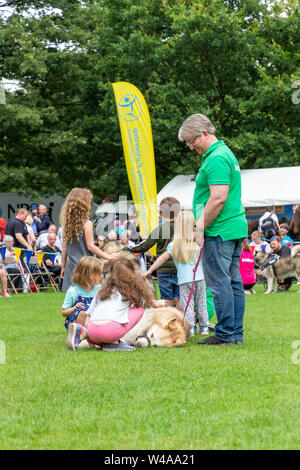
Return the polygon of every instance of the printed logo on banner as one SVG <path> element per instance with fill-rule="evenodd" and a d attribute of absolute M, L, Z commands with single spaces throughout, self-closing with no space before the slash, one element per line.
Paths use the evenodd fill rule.
<path fill-rule="evenodd" d="M 119 101 L 118 105 L 119 113 L 120 116 L 123 120 L 128 121 L 136 121 L 141 115 L 143 110 L 142 107 L 140 100 L 134 95 L 124 95 Z"/>

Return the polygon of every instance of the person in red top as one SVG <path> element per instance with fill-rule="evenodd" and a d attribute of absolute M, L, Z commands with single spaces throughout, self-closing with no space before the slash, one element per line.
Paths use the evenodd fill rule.
<path fill-rule="evenodd" d="M 2 242 L 5 235 L 5 228 L 7 224 L 6 220 L 4 218 L 0 217 L 0 242 Z"/>
<path fill-rule="evenodd" d="M 248 239 L 244 239 L 242 243 L 242 247 L 241 256 L 239 262 L 239 268 L 244 288 L 245 294 L 257 294 L 253 288 L 256 283 L 256 278 L 254 268 L 254 257 L 250 246 L 247 240 Z"/>

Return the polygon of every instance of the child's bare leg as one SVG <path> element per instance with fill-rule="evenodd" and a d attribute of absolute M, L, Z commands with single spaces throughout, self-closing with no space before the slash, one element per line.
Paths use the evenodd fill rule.
<path fill-rule="evenodd" d="M 1 269 L 0 272 L 0 278 L 2 289 L 2 293 L 3 295 L 7 294 L 7 279 L 5 271 Z"/>
<path fill-rule="evenodd" d="M 85 326 L 86 318 L 87 316 L 84 310 L 80 310 L 80 311 L 77 317 L 76 322 L 77 323 L 82 324 L 80 325 Z"/>

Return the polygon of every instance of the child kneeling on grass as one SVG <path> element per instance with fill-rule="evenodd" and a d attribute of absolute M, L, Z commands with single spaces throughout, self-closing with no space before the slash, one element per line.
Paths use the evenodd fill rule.
<path fill-rule="evenodd" d="M 192 211 L 180 211 L 175 220 L 174 240 L 168 244 L 166 252 L 159 256 L 149 270 L 145 273 L 143 273 L 143 277 L 147 277 L 164 263 L 171 257 L 172 257 L 177 270 L 181 306 L 184 312 L 187 305 L 193 282 L 193 270 L 199 256 L 200 249 L 194 240 L 194 234 L 195 220 Z M 194 306 L 199 317 L 200 333 L 205 335 L 209 335 L 207 306 L 206 299 L 206 288 L 202 266 L 202 261 L 200 261 L 196 274 L 193 293 L 185 315 L 191 326 L 191 335 L 195 335 L 195 319 Z"/>
<path fill-rule="evenodd" d="M 65 324 L 66 329 L 68 330 L 71 323 L 75 322 L 84 326 L 87 318 L 86 312 L 91 304 L 94 297 L 101 285 L 100 282 L 102 278 L 102 262 L 98 258 L 90 256 L 85 256 L 80 259 L 72 273 L 72 284 L 67 290 L 62 308 L 62 315 L 66 317 Z"/>
<path fill-rule="evenodd" d="M 152 291 L 140 274 L 136 270 L 134 262 L 128 259 L 121 259 L 116 261 L 111 261 L 107 263 L 107 275 L 86 313 L 87 315 L 86 328 L 77 323 L 70 324 L 68 332 L 67 345 L 68 349 L 75 350 L 83 346 L 83 340 L 86 339 L 84 346 L 88 345 L 92 347 L 97 347 L 103 350 L 124 350 L 131 351 L 136 349 L 119 340 L 135 326 L 142 317 L 144 312 L 144 303 L 149 306 L 158 308 L 167 305 L 165 300 L 156 300 Z"/>

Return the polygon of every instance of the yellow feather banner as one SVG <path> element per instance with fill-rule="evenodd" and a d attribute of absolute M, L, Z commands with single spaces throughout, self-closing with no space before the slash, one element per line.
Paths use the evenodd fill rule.
<path fill-rule="evenodd" d="M 149 111 L 143 96 L 137 87 L 127 82 L 117 82 L 112 84 L 115 97 L 121 133 L 126 166 L 129 183 L 138 218 L 141 236 L 144 238 L 158 225 L 157 196 L 156 176 L 152 132 Z M 152 256 L 156 249 L 152 249 Z"/>

